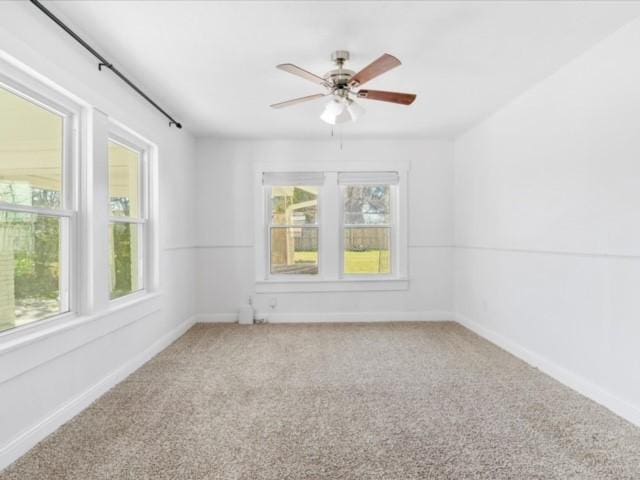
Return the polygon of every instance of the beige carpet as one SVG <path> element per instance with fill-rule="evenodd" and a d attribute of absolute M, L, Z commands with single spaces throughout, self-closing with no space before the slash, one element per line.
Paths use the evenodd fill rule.
<path fill-rule="evenodd" d="M 1 474 L 1 480 L 180 479 L 375 479 L 398 480 L 421 479 L 640 479 L 640 430 L 461 327 L 451 323 L 406 323 L 398 324 L 290 325 L 241 326 L 200 324 Z"/>

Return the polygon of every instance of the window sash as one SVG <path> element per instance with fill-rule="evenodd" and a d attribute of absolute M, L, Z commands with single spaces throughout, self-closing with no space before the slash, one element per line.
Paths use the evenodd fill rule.
<path fill-rule="evenodd" d="M 78 152 L 77 137 L 79 112 L 76 108 L 53 92 L 40 93 L 29 87 L 19 83 L 10 78 L 0 74 L 0 87 L 44 110 L 61 117 L 63 122 L 62 143 L 61 176 L 60 208 L 52 208 L 33 206 L 25 206 L 36 210 L 27 213 L 47 212 L 46 216 L 52 211 L 77 211 L 79 191 L 76 172 L 78 168 L 77 150 Z M 0 201 L 3 209 L 10 209 L 6 206 L 19 205 Z M 41 90 L 41 85 L 38 85 L 37 90 Z"/>
<path fill-rule="evenodd" d="M 74 260 L 71 254 L 73 235 L 76 229 L 74 212 L 64 212 L 68 214 L 55 210 L 28 208 L 22 208 L 18 205 L 10 205 L 11 208 L 4 208 L 4 204 L 0 208 L 0 212 L 5 212 L 22 213 L 37 216 L 54 218 L 58 220 L 58 241 L 57 252 L 58 274 L 58 311 L 7 329 L 0 330 L 0 334 L 25 326 L 33 325 L 39 322 L 60 316 L 71 312 L 73 309 L 72 303 L 75 299 L 72 294 L 72 288 L 74 279 L 72 275 L 73 270 Z"/>
<path fill-rule="evenodd" d="M 77 310 L 78 306 L 77 289 L 78 284 L 77 275 L 78 255 L 77 250 L 79 195 L 79 129 L 80 107 L 74 103 L 30 77 L 26 77 L 21 82 L 0 73 L 0 87 L 40 108 L 62 118 L 62 141 L 60 182 L 60 201 L 58 207 L 48 207 L 0 202 L 0 211 L 22 213 L 57 218 L 59 223 L 58 260 L 58 295 L 59 307 L 58 312 L 30 321 L 18 326 L 0 331 L 0 335 L 25 327 L 29 328 L 44 321 L 61 317 Z M 0 61 L 0 67 L 7 66 Z"/>
<path fill-rule="evenodd" d="M 129 133 L 125 128 L 112 124 L 108 134 L 108 142 L 112 142 L 138 153 L 138 216 L 113 216 L 109 206 L 109 228 L 115 224 L 137 225 L 138 240 L 137 251 L 137 276 L 138 288 L 122 295 L 115 297 L 109 295 L 111 302 L 117 302 L 141 291 L 147 291 L 152 280 L 151 271 L 153 267 L 148 263 L 152 261 L 152 246 L 149 239 L 150 181 L 150 171 L 149 160 L 151 147 L 142 140 Z M 108 201 L 111 202 L 110 188 Z M 113 248 L 110 243 L 109 249 Z M 113 274 L 110 269 L 109 275 Z"/>
<path fill-rule="evenodd" d="M 340 189 L 340 210 L 339 214 L 340 234 L 339 244 L 340 270 L 340 278 L 386 278 L 395 276 L 397 265 L 396 260 L 398 255 L 397 246 L 397 213 L 395 209 L 395 204 L 398 191 L 397 187 L 399 176 L 398 172 L 346 172 L 338 174 L 338 181 Z M 370 229 L 374 228 L 387 229 L 389 233 L 389 252 L 390 260 L 388 273 L 346 273 L 345 234 L 347 229 L 361 229 Z M 374 224 L 361 224 L 345 223 L 345 197 L 346 189 L 350 186 L 362 186 L 381 185 L 389 187 L 389 207 L 390 223 Z M 386 177 L 387 181 L 379 181 Z"/>
<path fill-rule="evenodd" d="M 321 275 L 321 254 L 322 236 L 321 220 L 322 184 L 318 185 L 318 189 L 316 210 L 315 223 L 303 224 L 277 224 L 272 222 L 272 205 L 271 201 L 272 193 L 272 187 L 285 186 L 317 186 L 306 183 L 302 183 L 297 185 L 285 184 L 272 184 L 263 186 L 265 203 L 265 215 L 266 223 L 265 234 L 266 254 L 265 262 L 267 278 L 300 278 L 311 277 L 316 278 Z M 311 228 L 317 230 L 317 273 L 301 273 L 297 274 L 285 273 L 273 273 L 272 266 L 272 230 L 278 228 Z M 324 183 L 324 173 L 322 173 L 322 183 Z M 263 183 L 266 173 L 266 171 L 263 175 Z M 277 173 L 273 175 L 288 175 Z M 305 181 L 310 180 L 305 177 Z"/>
<path fill-rule="evenodd" d="M 122 219 L 129 221 L 145 221 L 148 216 L 148 203 L 149 183 L 148 174 L 149 170 L 148 165 L 148 149 L 136 143 L 125 138 L 124 136 L 117 133 L 110 132 L 108 136 L 108 142 L 113 142 L 138 153 L 138 203 L 138 216 L 115 216 L 111 215 L 111 210 L 109 207 L 110 221 L 116 222 Z M 109 188 L 109 203 L 111 200 Z"/>

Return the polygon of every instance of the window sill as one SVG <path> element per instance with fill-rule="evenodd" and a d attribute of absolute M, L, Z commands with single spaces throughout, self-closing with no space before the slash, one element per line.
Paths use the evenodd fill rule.
<path fill-rule="evenodd" d="M 4 362 L 0 361 L 0 383 L 40 364 L 50 360 L 117 330 L 139 319 L 157 311 L 161 308 L 162 293 L 153 292 L 118 305 L 113 305 L 101 312 L 89 315 L 76 315 L 72 313 L 63 314 L 2 332 L 0 336 L 0 357 L 10 353 L 19 354 L 22 361 Z M 38 349 L 33 351 L 32 345 Z M 64 333 L 68 335 L 58 336 Z"/>
<path fill-rule="evenodd" d="M 338 280 L 309 280 L 305 279 L 285 280 L 270 280 L 256 281 L 255 288 L 256 293 L 289 293 L 304 292 L 308 293 L 319 292 L 339 292 L 362 291 L 401 291 L 408 290 L 410 281 L 406 278 L 347 278 Z"/>

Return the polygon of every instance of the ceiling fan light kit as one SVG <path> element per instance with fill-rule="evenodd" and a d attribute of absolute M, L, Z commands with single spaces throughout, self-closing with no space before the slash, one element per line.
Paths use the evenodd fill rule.
<path fill-rule="evenodd" d="M 361 89 L 361 85 L 402 64 L 395 56 L 384 54 L 366 67 L 357 73 L 344 67 L 345 62 L 350 58 L 349 52 L 345 50 L 338 50 L 332 53 L 331 58 L 337 67 L 321 77 L 289 63 L 277 65 L 277 68 L 313 82 L 326 88 L 327 93 L 311 95 L 273 104 L 270 106 L 277 109 L 325 97 L 331 97 L 319 118 L 325 122 L 332 125 L 349 122 L 354 122 L 364 114 L 364 108 L 356 102 L 354 98 L 361 98 L 405 105 L 411 105 L 415 99 L 417 95 L 406 93 Z"/>

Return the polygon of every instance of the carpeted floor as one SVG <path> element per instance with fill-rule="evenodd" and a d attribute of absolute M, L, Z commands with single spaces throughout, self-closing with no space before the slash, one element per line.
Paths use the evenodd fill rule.
<path fill-rule="evenodd" d="M 1 474 L 0 480 L 183 479 L 244 479 L 248 480 L 365 479 L 405 480 L 416 479 L 640 479 L 640 430 L 454 323 L 398 323 L 394 324 L 289 325 L 240 326 L 200 324 Z"/>

